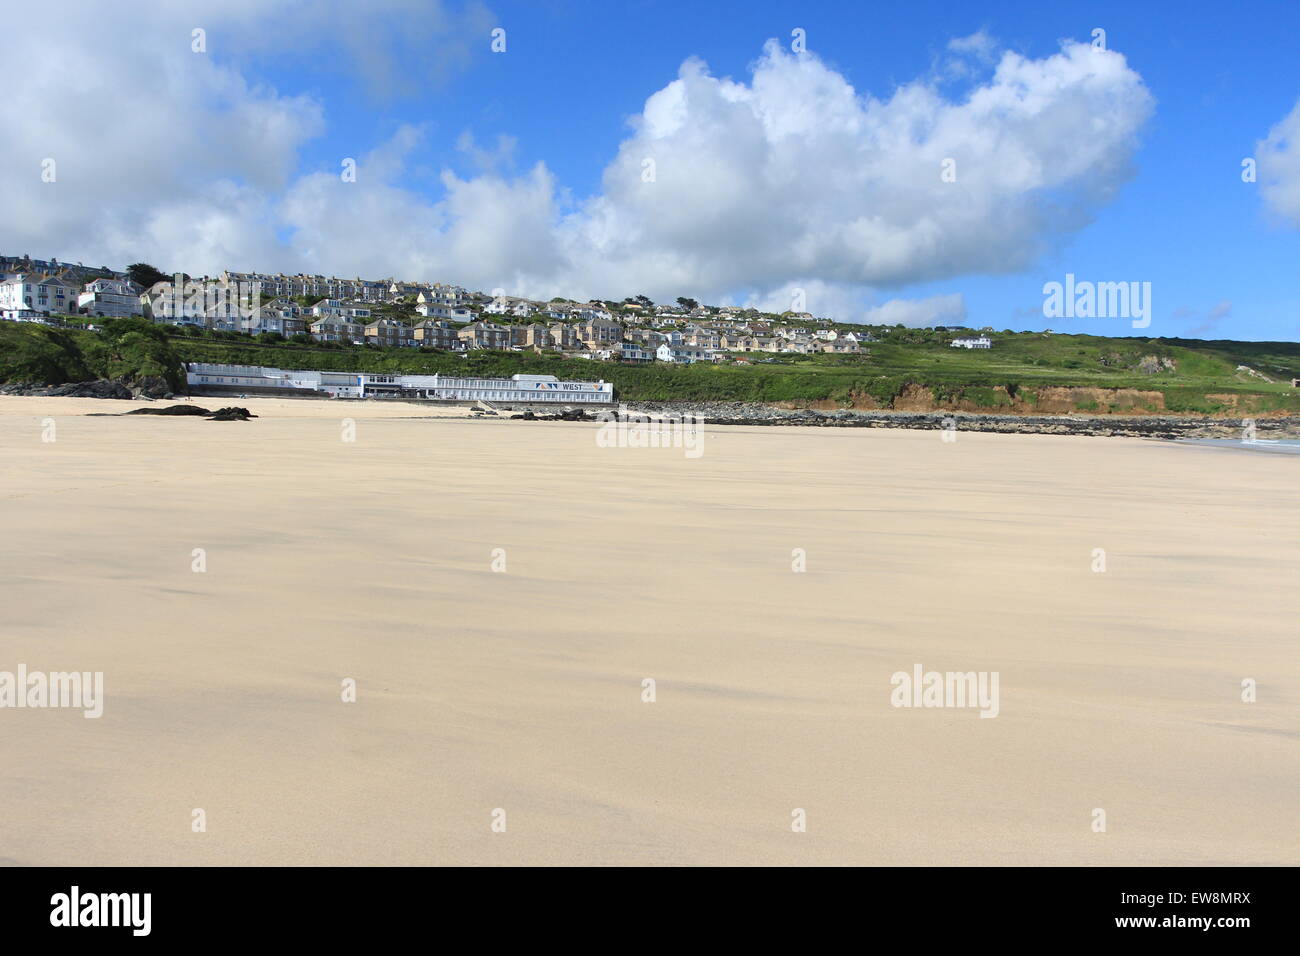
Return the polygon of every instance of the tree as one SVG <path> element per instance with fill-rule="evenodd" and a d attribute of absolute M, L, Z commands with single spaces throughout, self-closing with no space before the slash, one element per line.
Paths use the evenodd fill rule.
<path fill-rule="evenodd" d="M 647 308 L 654 308 L 654 302 L 647 295 L 642 294 L 634 297 L 635 301 Z"/>
<path fill-rule="evenodd" d="M 675 300 L 681 307 L 689 311 L 696 309 L 698 306 L 698 301 L 691 298 L 683 297 L 679 297 Z"/>
<path fill-rule="evenodd" d="M 149 289 L 158 283 L 168 281 L 170 277 L 148 263 L 138 262 L 128 266 L 126 271 L 130 280 L 145 289 Z"/>
<path fill-rule="evenodd" d="M 167 329 L 141 317 L 107 319 L 96 339 L 86 344 L 85 353 L 89 362 L 101 377 L 135 383 L 147 377 L 163 377 L 173 390 L 178 390 L 185 382 L 182 364 L 170 341 Z"/>

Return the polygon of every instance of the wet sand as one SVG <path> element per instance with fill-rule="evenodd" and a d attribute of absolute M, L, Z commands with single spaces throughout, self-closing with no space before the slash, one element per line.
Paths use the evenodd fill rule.
<path fill-rule="evenodd" d="M 104 671 L 106 700 L 99 720 L 75 710 L 0 709 L 0 862 L 15 864 L 1294 864 L 1300 861 L 1299 506 L 1294 458 L 1122 439 L 961 433 L 949 444 L 936 431 L 706 427 L 700 458 L 673 448 L 599 447 L 596 424 L 457 419 L 431 406 L 204 398 L 204 406 L 245 405 L 263 417 L 246 423 L 146 416 L 86 417 L 134 405 L 85 399 L 0 398 L 0 525 L 3 529 L 0 670 Z M 893 708 L 891 675 L 924 669 L 999 673 L 999 716 L 983 720 L 973 708 Z M 1240 700 L 1245 678 L 1259 683 L 1256 703 Z M 340 700 L 344 680 L 356 680 L 356 703 Z M 791 831 L 794 810 L 806 811 L 807 832 Z M 1094 808 L 1106 811 L 1106 833 L 1093 832 Z M 494 809 L 505 810 L 506 832 L 493 832 Z M 192 831 L 194 809 L 205 811 L 206 832 Z M 655 680 L 655 702 L 643 702 L 643 680 Z"/>

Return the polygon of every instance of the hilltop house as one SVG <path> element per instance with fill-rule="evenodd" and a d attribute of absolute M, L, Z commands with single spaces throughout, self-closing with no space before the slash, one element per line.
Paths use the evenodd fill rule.
<path fill-rule="evenodd" d="M 367 344 L 371 344 L 388 347 L 414 347 L 416 343 L 411 326 L 399 320 L 390 318 L 380 318 L 365 325 L 364 333 Z"/>
<path fill-rule="evenodd" d="M 637 343 L 629 342 L 624 342 L 613 347 L 614 357 L 626 362 L 641 364 L 652 363 L 655 359 L 655 352 Z"/>
<path fill-rule="evenodd" d="M 460 347 L 460 340 L 455 329 L 446 320 L 438 319 L 429 319 L 415 325 L 413 329 L 414 344 L 418 346 L 445 349 L 455 349 Z"/>
<path fill-rule="evenodd" d="M 575 326 L 564 322 L 553 322 L 549 329 L 552 347 L 562 350 L 570 350 L 578 348 L 579 344 Z"/>
<path fill-rule="evenodd" d="M 24 273 L 16 275 L 0 283 L 0 312 L 11 312 L 32 311 L 46 314 L 55 313 L 66 314 L 75 311 L 77 291 L 75 287 L 63 280 L 50 275 Z"/>
<path fill-rule="evenodd" d="M 460 304 L 459 292 L 451 287 L 437 286 L 432 289 L 421 292 L 417 298 L 416 312 L 424 317 L 462 321 L 469 321 L 472 315 L 468 308 Z"/>
<path fill-rule="evenodd" d="M 623 328 L 621 324 L 613 321 L 606 317 L 589 317 L 579 322 L 575 329 L 578 339 L 590 348 L 599 348 L 620 342 L 623 336 Z"/>
<path fill-rule="evenodd" d="M 361 319 L 369 319 L 372 314 L 371 309 L 365 305 L 327 298 L 318 302 L 308 310 L 311 315 L 321 317 L 345 318 L 354 321 Z"/>
<path fill-rule="evenodd" d="M 548 349 L 553 347 L 549 329 L 545 324 L 538 322 L 514 325 L 509 327 L 512 346 L 519 348 L 530 348 L 536 350 Z"/>
<path fill-rule="evenodd" d="M 310 325 L 312 337 L 321 342 L 362 343 L 365 339 L 365 327 L 358 323 L 335 317 L 326 317 L 317 320 Z"/>
<path fill-rule="evenodd" d="M 484 321 L 477 321 L 459 330 L 457 334 L 460 340 L 468 349 L 489 349 L 504 350 L 510 347 L 510 331 L 505 327 Z"/>
<path fill-rule="evenodd" d="M 954 348 L 977 349 L 990 349 L 992 344 L 990 338 L 986 336 L 968 338 L 958 338 L 953 340 L 949 345 Z"/>
<path fill-rule="evenodd" d="M 683 345 L 670 345 L 665 343 L 656 349 L 656 358 L 660 361 L 678 364 L 693 364 L 697 362 L 712 361 L 712 354 L 706 349 Z"/>
<path fill-rule="evenodd" d="M 141 288 L 129 280 L 122 280 L 101 278 L 89 282 L 77 299 L 78 310 L 88 315 L 104 317 L 111 316 L 127 316 L 143 314 L 140 299 Z"/>

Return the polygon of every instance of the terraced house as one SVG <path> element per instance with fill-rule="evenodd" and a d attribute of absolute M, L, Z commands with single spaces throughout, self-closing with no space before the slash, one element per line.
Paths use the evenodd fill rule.
<path fill-rule="evenodd" d="M 318 341 L 326 342 L 357 343 L 365 342 L 365 327 L 359 323 L 336 317 L 326 317 L 317 320 L 310 325 L 312 337 Z"/>
<path fill-rule="evenodd" d="M 179 286 L 167 281 L 159 282 L 140 296 L 141 310 L 144 316 L 156 322 L 226 331 L 238 331 L 241 317 L 253 314 L 256 306 L 249 286 L 234 286 L 224 281 L 204 277 L 188 281 Z"/>
<path fill-rule="evenodd" d="M 619 323 L 607 318 L 594 317 L 585 319 L 577 323 L 575 330 L 578 340 L 591 349 L 607 347 L 621 341 L 623 337 L 623 326 Z"/>
<path fill-rule="evenodd" d="M 413 336 L 416 346 L 446 349 L 457 349 L 462 346 L 456 329 L 451 326 L 450 322 L 443 319 L 429 319 L 418 323 L 413 328 Z"/>
<path fill-rule="evenodd" d="M 459 339 L 468 349 L 491 349 L 504 350 L 510 347 L 510 331 L 505 327 L 483 321 L 477 321 L 459 330 L 458 335 Z"/>
<path fill-rule="evenodd" d="M 575 326 L 564 322 L 555 322 L 550 325 L 549 329 L 552 347 L 562 350 L 569 350 L 578 348 L 579 342 Z"/>
<path fill-rule="evenodd" d="M 547 326 L 541 323 L 532 323 L 525 325 L 519 324 L 510 326 L 512 347 L 529 348 L 536 350 L 551 348 L 552 344 Z"/>
<path fill-rule="evenodd" d="M 425 317 L 463 321 L 468 321 L 472 313 L 461 301 L 460 291 L 457 287 L 437 286 L 431 289 L 422 291 L 417 296 L 416 312 Z"/>
<path fill-rule="evenodd" d="M 62 279 L 51 275 L 35 274 L 18 274 L 0 283 L 0 312 L 6 313 L 27 311 L 47 314 L 56 313 L 65 314 L 76 311 L 77 287 Z"/>
<path fill-rule="evenodd" d="M 364 335 L 367 343 L 387 347 L 414 347 L 416 343 L 412 327 L 400 320 L 389 318 L 382 318 L 366 324 Z"/>
<path fill-rule="evenodd" d="M 336 299 L 326 298 L 314 304 L 309 310 L 311 316 L 345 318 L 354 321 L 371 318 L 372 312 L 368 305 L 354 302 L 347 302 Z"/>

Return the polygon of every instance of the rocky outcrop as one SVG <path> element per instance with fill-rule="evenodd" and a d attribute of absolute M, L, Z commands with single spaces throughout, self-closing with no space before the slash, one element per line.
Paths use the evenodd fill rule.
<path fill-rule="evenodd" d="M 212 413 L 208 416 L 208 420 L 215 421 L 244 421 L 258 417 L 250 412 L 247 408 L 241 407 L 223 407 Z"/>
<path fill-rule="evenodd" d="M 243 407 L 224 407 L 214 411 L 195 405 L 174 405 L 161 408 L 148 407 L 135 409 L 126 413 L 128 415 L 145 415 L 203 417 L 215 421 L 245 421 L 249 419 L 258 417 Z"/>
<path fill-rule="evenodd" d="M 130 389 L 120 382 L 105 380 L 91 381 L 50 386 L 25 383 L 14 383 L 0 387 L 0 394 L 49 397 L 70 397 L 130 400 L 135 397 Z"/>
<path fill-rule="evenodd" d="M 196 405 L 173 405 L 164 407 L 145 407 L 134 409 L 123 414 L 132 415 L 183 416 L 196 416 L 201 417 L 213 414 L 210 410 Z"/>
<path fill-rule="evenodd" d="M 782 409 L 759 404 L 699 402 L 648 402 L 626 404 L 629 411 L 654 414 L 696 416 L 713 425 L 848 427 L 934 430 L 948 428 L 963 431 L 1161 438 L 1240 438 L 1244 424 L 1242 419 L 1145 415 L 1130 417 L 1115 415 L 1035 415 L 881 411 Z M 1300 417 L 1255 419 L 1257 433 L 1260 438 L 1300 437 Z"/>
<path fill-rule="evenodd" d="M 530 410 L 510 416 L 512 419 L 530 421 L 595 421 L 595 416 L 583 409 L 578 408 L 574 409 L 566 409 L 554 414 L 546 415 L 538 415 Z"/>
<path fill-rule="evenodd" d="M 157 376 L 146 376 L 130 388 L 136 398 L 157 399 L 170 399 L 174 396 L 171 387 L 164 378 Z"/>

